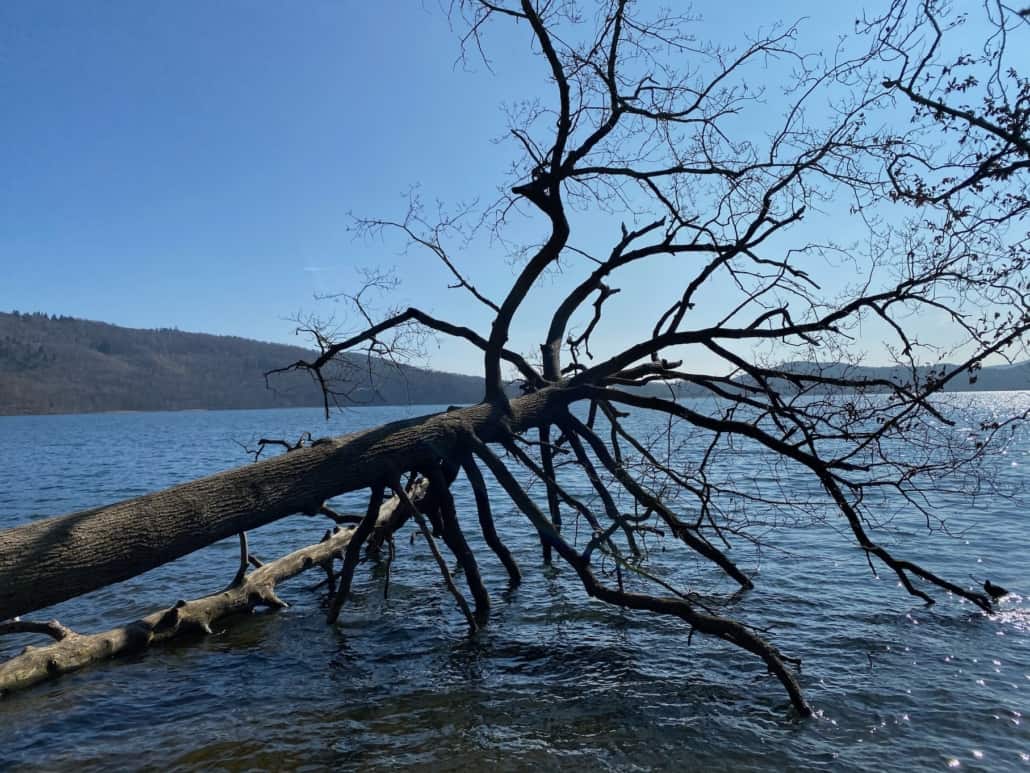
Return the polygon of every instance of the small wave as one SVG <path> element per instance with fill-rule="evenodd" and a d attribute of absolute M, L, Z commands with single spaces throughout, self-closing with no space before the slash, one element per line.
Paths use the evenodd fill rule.
<path fill-rule="evenodd" d="M 1017 594 L 1010 594 L 1003 598 L 995 612 L 991 615 L 991 619 L 1006 627 L 1010 627 L 1019 632 L 1030 632 L 1030 608 L 1022 605 L 1023 597 Z"/>

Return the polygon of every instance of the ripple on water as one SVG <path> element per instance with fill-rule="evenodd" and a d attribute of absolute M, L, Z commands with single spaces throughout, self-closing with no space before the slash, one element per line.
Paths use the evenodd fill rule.
<path fill-rule="evenodd" d="M 792 718 L 781 689 L 752 656 L 690 632 L 680 622 L 605 607 L 585 597 L 569 571 L 541 571 L 539 549 L 516 514 L 500 503 L 497 526 L 521 561 L 527 581 L 507 595 L 504 570 L 473 535 L 495 603 L 490 625 L 471 640 L 422 543 L 401 538 L 386 600 L 382 567 L 363 563 L 340 626 L 328 627 L 309 579 L 300 578 L 281 589 L 291 609 L 239 619 L 207 639 L 171 645 L 84 672 L 0 701 L 0 766 L 37 765 L 81 770 L 142 767 L 165 769 L 379 767 L 424 769 L 569 767 L 594 770 L 711 769 L 941 770 L 953 761 L 968 769 L 1006 769 L 1030 763 L 1030 731 L 1022 716 L 1030 709 L 1030 608 L 1022 596 L 1008 596 L 992 617 L 943 597 L 929 610 L 901 592 L 892 576 L 873 577 L 849 541 L 833 528 L 787 529 L 776 538 L 791 556 L 758 555 L 739 544 L 733 554 L 742 565 L 760 567 L 756 592 L 732 597 L 732 587 L 675 550 L 654 550 L 651 564 L 686 587 L 714 588 L 721 597 L 712 606 L 757 625 L 787 654 L 803 658 L 802 680 L 820 716 L 808 722 Z M 49 512 L 92 506 L 243 462 L 234 441 L 265 435 L 293 436 L 320 424 L 317 410 L 41 418 L 0 420 L 0 449 L 13 435 L 40 437 L 39 446 L 0 465 L 0 527 Z M 225 584 L 235 567 L 235 540 L 228 540 L 175 563 L 51 611 L 75 627 L 92 631 Z M 955 565 L 1019 590 L 1027 584 L 1021 556 L 1030 555 L 1024 512 L 1010 502 L 992 518 L 990 534 L 971 531 L 961 540 L 933 540 L 911 554 L 944 571 Z M 253 551 L 266 558 L 321 538 L 324 525 L 295 517 L 252 534 Z M 333 433 L 398 417 L 387 408 L 334 416 Z M 470 491 L 460 485 L 455 496 L 462 515 L 475 512 Z M 803 476 L 789 479 L 799 496 L 814 496 Z M 361 511 L 360 497 L 341 497 L 340 508 Z M 955 519 L 971 517 L 949 498 Z M 973 567 L 970 549 L 985 561 Z"/>

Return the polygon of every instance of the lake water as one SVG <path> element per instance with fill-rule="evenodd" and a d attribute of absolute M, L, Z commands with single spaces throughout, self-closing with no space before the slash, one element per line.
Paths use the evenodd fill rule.
<path fill-rule="evenodd" d="M 627 612 L 589 600 L 568 567 L 544 568 L 526 522 L 500 497 L 494 497 L 498 528 L 523 566 L 524 583 L 509 594 L 503 569 L 487 550 L 476 551 L 495 605 L 489 625 L 471 640 L 424 544 L 402 531 L 386 600 L 382 566 L 364 562 L 356 575 L 354 593 L 337 627 L 325 624 L 312 571 L 279 588 L 290 609 L 253 615 L 219 626 L 214 635 L 159 647 L 138 656 L 102 664 L 0 700 L 0 768 L 233 770 L 271 768 L 435 769 L 732 770 L 787 769 L 1030 770 L 1030 600 L 1030 522 L 1026 484 L 1030 458 L 1030 434 L 1022 433 L 998 460 L 998 483 L 1011 497 L 971 502 L 956 492 L 938 494 L 932 503 L 954 533 L 928 535 L 923 521 L 898 508 L 884 543 L 965 585 L 985 576 L 1014 591 L 991 617 L 940 592 L 930 609 L 907 595 L 887 573 L 876 579 L 832 512 L 823 522 L 769 515 L 783 527 L 767 535 L 761 552 L 740 543 L 731 555 L 756 574 L 756 590 L 723 603 L 724 612 L 762 627 L 784 652 L 804 659 L 802 682 L 818 716 L 810 720 L 793 719 L 782 689 L 752 655 L 689 632 L 676 621 Z M 263 436 L 294 438 L 307 429 L 320 436 L 371 426 L 417 411 L 394 407 L 347 410 L 326 424 L 316 409 L 0 418 L 0 527 L 122 499 L 247 462 L 241 446 Z M 235 572 L 237 543 L 229 540 L 137 578 L 41 613 L 84 632 L 100 630 L 225 586 Z M 298 515 L 251 534 L 252 552 L 267 560 L 319 539 L 327 526 L 318 520 Z M 650 566 L 684 585 L 700 583 L 697 563 L 670 543 L 654 542 Z M 735 479 L 764 486 L 757 450 L 743 446 L 733 459 Z M 802 500 L 818 496 L 811 480 L 788 467 L 779 471 L 783 491 Z M 1030 401 L 1028 392 L 972 396 L 976 410 L 989 414 L 1005 403 Z M 475 523 L 471 492 L 459 482 L 455 493 L 461 517 Z M 727 594 L 733 589 L 707 571 L 703 588 Z M 336 503 L 343 510 L 364 511 L 359 497 L 345 497 Z M 0 656 L 25 642 L 0 641 Z"/>

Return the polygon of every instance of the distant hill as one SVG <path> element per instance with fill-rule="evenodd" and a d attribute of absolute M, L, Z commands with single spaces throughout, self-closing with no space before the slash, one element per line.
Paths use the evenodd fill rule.
<path fill-rule="evenodd" d="M 321 392 L 306 373 L 285 374 L 271 378 L 272 391 L 266 388 L 263 372 L 304 358 L 311 359 L 313 353 L 300 347 L 260 342 L 236 337 L 181 332 L 173 329 L 143 330 L 66 317 L 0 312 L 0 415 L 90 412 L 290 407 L 321 405 Z M 482 378 L 407 367 L 397 368 L 380 360 L 372 362 L 377 391 L 369 390 L 365 357 L 356 357 L 364 375 L 353 395 L 356 402 L 366 404 L 441 404 L 477 402 L 483 396 Z"/>
<path fill-rule="evenodd" d="M 968 374 L 961 374 L 947 383 L 943 391 L 948 392 L 971 391 L 1011 391 L 1030 390 L 1030 361 L 984 367 Z M 818 374 L 825 377 L 862 381 L 884 380 L 899 384 L 912 384 L 913 374 L 909 369 L 900 367 L 851 365 L 838 363 L 817 363 L 800 361 L 784 363 L 778 367 L 782 371 L 802 375 Z M 925 366 L 917 369 L 916 378 L 919 384 L 924 384 L 936 373 L 953 370 L 954 364 L 944 363 L 936 366 Z M 769 379 L 770 384 L 778 393 L 789 395 L 798 391 L 796 384 L 787 378 Z M 702 395 L 708 393 L 703 387 L 692 384 L 676 385 L 677 395 L 685 397 Z M 809 385 L 811 393 L 822 393 L 840 391 L 837 387 L 826 385 Z M 650 384 L 647 391 L 656 395 L 668 394 L 668 388 Z M 737 376 L 735 383 L 752 385 L 756 382 L 748 376 Z M 885 386 L 875 385 L 869 387 L 867 391 L 873 393 L 887 391 Z"/>
<path fill-rule="evenodd" d="M 1030 360 L 1020 363 L 984 367 L 971 373 L 960 374 L 946 384 L 943 391 L 947 392 L 968 391 L 1014 391 L 1030 389 Z M 781 369 L 798 374 L 819 374 L 826 377 L 853 380 L 884 380 L 899 384 L 912 384 L 913 375 L 910 369 L 900 367 L 835 364 L 819 364 L 801 361 L 782 364 Z M 943 363 L 936 366 L 926 366 L 916 369 L 916 379 L 919 384 L 923 384 L 946 371 L 953 371 L 958 366 L 950 363 Z M 782 379 L 775 382 L 777 390 L 788 394 L 796 389 L 791 382 Z M 873 387 L 869 391 L 883 391 L 886 389 Z M 834 387 L 826 387 L 824 391 L 832 391 Z"/>
<path fill-rule="evenodd" d="M 310 359 L 314 353 L 300 347 L 260 342 L 237 337 L 182 332 L 171 329 L 134 329 L 68 317 L 0 312 L 0 415 L 126 411 L 292 407 L 321 405 L 321 392 L 305 372 L 274 376 L 268 390 L 262 373 L 303 358 Z M 356 369 L 352 402 L 363 404 L 455 404 L 476 402 L 483 396 L 482 378 L 372 361 L 374 390 L 370 389 L 365 357 L 355 356 L 350 362 Z M 974 384 L 966 376 L 955 380 L 946 390 L 1030 390 L 1030 362 L 979 369 Z M 908 382 L 911 373 L 899 368 L 794 362 L 781 366 L 793 372 Z M 673 388 L 683 397 L 708 394 L 702 387 L 680 384 Z M 663 396 L 670 394 L 667 385 L 651 384 L 643 392 Z M 779 380 L 774 386 L 787 395 L 796 389 L 789 380 Z M 924 380 L 931 369 L 925 368 L 918 375 Z"/>

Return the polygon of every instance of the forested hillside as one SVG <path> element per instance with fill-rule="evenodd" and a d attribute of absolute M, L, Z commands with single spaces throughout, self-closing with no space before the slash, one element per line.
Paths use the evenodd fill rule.
<path fill-rule="evenodd" d="M 911 369 L 894 366 L 878 366 L 850 365 L 839 363 L 816 363 L 803 361 L 784 363 L 778 366 L 778 370 L 784 373 L 813 376 L 857 382 L 864 381 L 888 381 L 898 384 L 910 384 L 926 385 L 938 380 L 943 373 L 956 369 L 957 365 L 953 363 L 943 363 L 933 366 L 922 366 L 916 369 L 914 376 Z M 1030 360 L 1011 364 L 1006 364 L 975 368 L 953 379 L 943 386 L 944 392 L 969 391 L 1014 391 L 1030 389 Z M 786 378 L 772 377 L 765 381 L 778 392 L 789 395 L 798 391 L 798 384 Z M 804 382 L 805 389 L 812 392 L 838 391 L 838 387 Z M 870 392 L 885 392 L 887 387 L 873 384 L 866 390 Z M 749 377 L 743 377 L 738 382 L 752 385 L 756 382 Z"/>
<path fill-rule="evenodd" d="M 262 373 L 312 355 L 304 348 L 261 342 L 235 337 L 182 332 L 171 329 L 146 330 L 125 328 L 104 323 L 42 314 L 0 313 L 0 415 L 135 410 L 173 410 L 283 407 L 321 405 L 321 393 L 307 374 L 275 375 L 268 390 Z M 477 402 L 483 393 L 482 378 L 391 365 L 378 360 L 372 364 L 376 390 L 369 389 L 366 359 L 356 358 L 351 395 L 357 404 L 410 403 L 440 404 Z"/>
<path fill-rule="evenodd" d="M 227 336 L 183 332 L 172 329 L 144 330 L 67 317 L 0 312 L 0 415 L 135 410 L 176 410 L 287 407 L 321 405 L 321 393 L 307 374 L 292 373 L 273 376 L 268 390 L 263 373 L 313 354 L 303 348 Z M 355 356 L 348 371 L 350 401 L 357 404 L 450 404 L 479 402 L 483 393 L 482 378 L 395 365 L 374 359 L 371 383 L 365 358 Z M 946 390 L 1030 390 L 1030 361 L 1013 365 L 981 368 L 968 379 L 949 384 Z M 911 381 L 911 373 L 899 368 L 823 365 L 799 362 L 780 366 L 786 372 L 866 379 L 889 379 L 899 383 Z M 684 397 L 706 394 L 703 386 L 678 384 L 675 391 Z M 770 379 L 786 395 L 797 387 L 784 379 Z M 669 388 L 651 383 L 644 392 L 667 395 Z M 920 369 L 919 378 L 924 381 L 931 369 Z"/>

